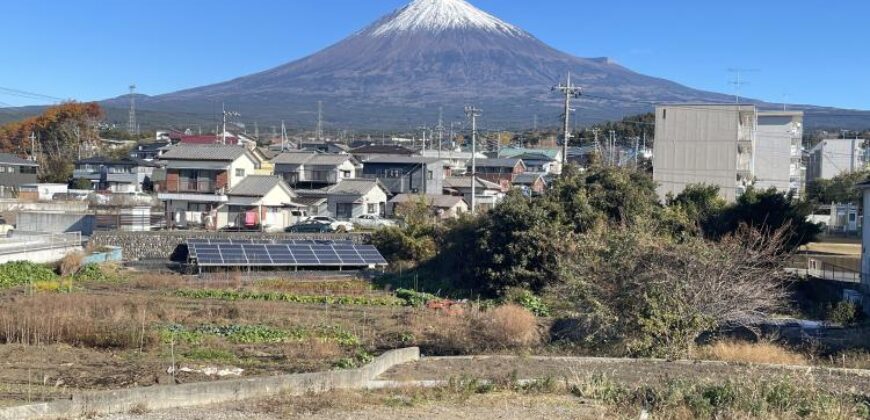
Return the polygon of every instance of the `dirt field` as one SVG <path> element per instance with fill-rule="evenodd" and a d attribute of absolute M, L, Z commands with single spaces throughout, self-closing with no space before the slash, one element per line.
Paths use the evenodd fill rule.
<path fill-rule="evenodd" d="M 19 288 L 0 291 L 0 340 L 9 344 L 0 345 L 0 405 L 55 399 L 80 391 L 217 380 L 236 376 L 207 375 L 201 370 L 211 368 L 246 377 L 317 371 L 363 364 L 375 353 L 402 346 L 393 339 L 401 329 L 405 314 L 414 309 L 396 305 L 366 304 L 343 305 L 250 300 L 228 300 L 178 296 L 177 291 L 221 290 L 279 295 L 343 297 L 375 300 L 392 298 L 390 294 L 372 289 L 369 283 L 345 278 L 285 281 L 278 280 L 249 283 L 233 282 L 205 284 L 178 277 L 137 279 L 121 282 L 102 282 L 77 286 L 72 293 L 39 292 L 31 294 Z"/>

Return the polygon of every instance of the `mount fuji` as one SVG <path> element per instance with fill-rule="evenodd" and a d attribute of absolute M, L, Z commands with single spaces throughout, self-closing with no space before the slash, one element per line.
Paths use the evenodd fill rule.
<path fill-rule="evenodd" d="M 460 118 L 463 105 L 475 105 L 484 109 L 484 123 L 491 128 L 519 128 L 531 126 L 533 116 L 538 115 L 544 125 L 555 125 L 561 111 L 559 96 L 551 92 L 551 87 L 570 74 L 587 96 L 578 102 L 577 118 L 582 122 L 612 119 L 651 110 L 649 102 L 732 102 L 733 96 L 693 89 L 667 80 L 636 73 L 605 58 L 581 58 L 554 49 L 523 30 L 476 8 L 464 0 L 416 0 L 321 52 L 269 70 L 217 84 L 151 97 L 137 97 L 137 108 L 146 111 L 212 116 L 222 103 L 243 115 L 245 120 L 257 119 L 261 124 L 283 120 L 306 127 L 314 125 L 318 100 L 323 102 L 328 126 L 364 129 L 415 127 L 435 121 L 442 106 L 448 121 Z M 103 102 L 109 106 L 125 108 L 128 98 L 121 97 Z"/>

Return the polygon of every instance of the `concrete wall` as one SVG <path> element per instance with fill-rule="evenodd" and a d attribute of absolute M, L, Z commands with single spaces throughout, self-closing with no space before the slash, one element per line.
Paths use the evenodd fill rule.
<path fill-rule="evenodd" d="M 818 179 L 830 179 L 840 174 L 854 172 L 863 169 L 863 151 L 864 139 L 826 139 L 817 144 L 809 153 L 809 157 L 807 165 L 807 182 L 812 182 Z"/>
<path fill-rule="evenodd" d="M 803 113 L 799 112 L 791 112 L 785 111 L 771 112 L 758 112 L 758 121 L 755 146 L 755 161 L 754 165 L 755 187 L 761 189 L 775 188 L 779 191 L 786 193 L 793 189 L 797 194 L 802 194 L 803 180 L 801 174 L 801 148 Z"/>
<path fill-rule="evenodd" d="M 728 201 L 734 201 L 736 197 L 736 188 L 739 127 L 738 106 L 700 106 L 693 108 L 689 106 L 671 107 L 664 106 L 656 108 L 656 129 L 654 151 L 654 179 L 659 185 L 657 190 L 662 200 L 669 193 L 677 195 L 689 184 L 705 184 L 719 186 L 721 195 Z"/>
<path fill-rule="evenodd" d="M 24 212 L 19 212 L 16 217 L 16 230 L 31 232 L 59 233 L 74 232 L 80 232 L 85 236 L 89 236 L 93 234 L 95 226 L 95 216 L 91 214 L 87 214 L 68 212 L 38 212 L 26 211 Z"/>
<path fill-rule="evenodd" d="M 95 232 L 89 242 L 96 246 L 117 246 L 122 248 L 124 258 L 128 260 L 141 260 L 145 259 L 168 260 L 187 239 L 305 239 L 328 240 L 352 240 L 358 243 L 364 243 L 368 241 L 370 236 L 366 234 L 302 234 L 278 233 L 240 232 L 169 231 L 147 232 L 129 232 L 114 231 L 110 232 Z"/>
<path fill-rule="evenodd" d="M 88 203 L 83 201 L 81 202 L 19 202 L 16 200 L 0 200 L 0 213 L 6 213 L 24 211 L 47 211 L 70 212 L 84 212 L 88 210 Z"/>
<path fill-rule="evenodd" d="M 222 403 L 272 396 L 280 394 L 300 395 L 311 392 L 322 392 L 337 389 L 357 389 L 364 388 L 377 377 L 394 366 L 418 360 L 420 356 L 418 347 L 388 351 L 363 368 L 348 370 L 268 377 L 150 387 L 88 393 L 74 396 L 71 400 L 64 400 L 0 409 L 0 419 L 27 419 L 88 416 L 112 413 L 124 413 L 136 408 L 146 408 L 150 410 L 161 410 Z"/>

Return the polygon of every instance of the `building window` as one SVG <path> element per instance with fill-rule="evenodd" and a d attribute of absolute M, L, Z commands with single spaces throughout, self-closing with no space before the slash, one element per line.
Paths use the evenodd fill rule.
<path fill-rule="evenodd" d="M 433 180 L 434 178 L 434 172 L 432 170 L 428 170 L 427 173 L 427 179 L 429 180 Z"/>
<path fill-rule="evenodd" d="M 378 204 L 376 203 L 369 203 L 368 206 L 367 213 L 370 214 L 376 214 L 378 213 L 378 209 L 377 208 Z"/>
<path fill-rule="evenodd" d="M 245 169 L 243 168 L 237 168 L 235 171 L 236 178 L 237 177 L 245 177 Z"/>
<path fill-rule="evenodd" d="M 342 173 L 341 174 L 342 178 L 351 178 L 351 171 L 344 170 L 340 172 Z"/>

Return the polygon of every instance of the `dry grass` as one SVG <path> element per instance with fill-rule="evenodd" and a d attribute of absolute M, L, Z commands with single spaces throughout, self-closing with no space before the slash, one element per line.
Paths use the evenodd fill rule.
<path fill-rule="evenodd" d="M 697 359 L 746 363 L 793 365 L 808 365 L 809 361 L 804 355 L 794 352 L 772 343 L 754 343 L 723 341 L 695 349 L 693 356 Z"/>
<path fill-rule="evenodd" d="M 302 342 L 289 342 L 281 345 L 281 352 L 285 359 L 289 360 L 308 359 L 317 359 L 334 360 L 344 355 L 344 352 L 340 345 L 334 341 L 326 340 L 322 340 L 315 338 L 310 338 Z"/>
<path fill-rule="evenodd" d="M 528 310 L 518 305 L 512 304 L 506 304 L 481 314 L 476 323 L 478 331 L 493 345 L 510 349 L 523 348 L 528 348 L 540 342 L 540 336 L 536 317 Z"/>
<path fill-rule="evenodd" d="M 535 316 L 526 309 L 514 304 L 508 304 L 486 311 L 481 311 L 472 308 L 460 314 L 450 314 L 439 311 L 424 310 L 413 313 L 408 318 L 406 324 L 419 345 L 434 354 L 470 354 L 481 351 L 525 349 L 540 343 L 541 338 Z"/>
<path fill-rule="evenodd" d="M 45 345 L 59 343 L 96 348 L 108 348 L 131 349 L 140 348 L 153 344 L 156 340 L 155 334 L 150 327 L 151 323 L 160 317 L 156 311 L 160 309 L 147 300 L 110 297 L 89 296 L 78 294 L 60 295 L 48 294 L 21 298 L 6 302 L 0 308 L 0 342 L 30 345 Z"/>
<path fill-rule="evenodd" d="M 183 278 L 182 276 L 173 274 L 160 274 L 144 273 L 134 276 L 133 278 L 129 283 L 132 287 L 145 290 L 161 290 L 178 288 L 187 286 L 188 281 Z"/>
<path fill-rule="evenodd" d="M 82 267 L 82 263 L 85 257 L 84 253 L 79 251 L 75 251 L 67 254 L 64 257 L 59 263 L 60 273 L 65 276 L 75 274 Z"/>

